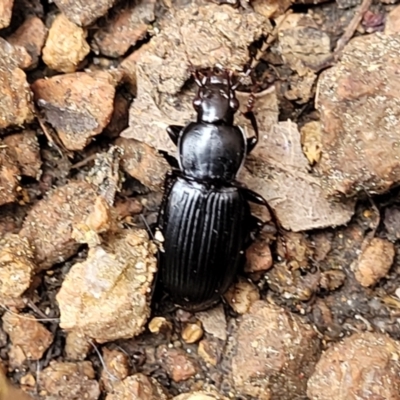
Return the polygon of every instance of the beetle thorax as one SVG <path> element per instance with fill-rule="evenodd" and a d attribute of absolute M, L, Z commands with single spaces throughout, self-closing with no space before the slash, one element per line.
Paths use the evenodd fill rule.
<path fill-rule="evenodd" d="M 235 126 L 217 125 L 202 122 L 190 124 L 185 130 L 182 136 L 179 146 L 181 167 L 186 175 L 197 179 L 211 181 L 218 181 L 223 183 L 227 183 L 235 180 L 237 174 L 242 164 L 246 150 L 246 143 L 241 130 Z"/>

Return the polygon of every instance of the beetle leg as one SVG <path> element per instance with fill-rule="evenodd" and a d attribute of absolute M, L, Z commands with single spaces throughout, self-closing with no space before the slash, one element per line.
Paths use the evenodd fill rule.
<path fill-rule="evenodd" d="M 264 225 L 263 221 L 257 217 L 253 215 L 252 214 L 249 223 L 249 234 L 247 239 L 245 243 L 245 248 L 247 249 L 254 241 L 257 236 Z"/>
<path fill-rule="evenodd" d="M 179 135 L 183 128 L 184 128 L 183 126 L 175 125 L 170 125 L 166 129 L 169 136 L 175 145 L 179 144 L 178 143 Z"/>
<path fill-rule="evenodd" d="M 158 151 L 161 153 L 170 166 L 174 169 L 179 170 L 180 168 L 178 160 L 167 152 L 162 150 Z"/>
<path fill-rule="evenodd" d="M 253 203 L 264 205 L 269 209 L 270 209 L 270 207 L 265 199 L 259 194 L 250 189 L 246 188 L 240 184 L 237 187 L 241 190 L 247 200 Z"/>
<path fill-rule="evenodd" d="M 255 136 L 252 137 L 247 139 L 247 155 L 254 149 L 257 144 L 259 140 L 259 132 L 257 122 L 254 114 L 252 111 L 248 111 L 243 115 L 248 119 L 249 119 L 254 131 L 255 131 Z"/>
<path fill-rule="evenodd" d="M 255 192 L 247 188 L 241 188 L 241 189 L 247 201 L 262 205 L 264 205 L 268 210 L 274 223 L 275 223 L 278 229 L 282 231 L 283 229 L 275 213 L 272 209 L 270 205 L 268 203 L 262 196 Z"/>
<path fill-rule="evenodd" d="M 286 244 L 285 237 L 285 231 L 282 226 L 276 214 L 266 200 L 262 196 L 255 192 L 247 188 L 241 187 L 242 192 L 244 195 L 247 201 L 262 205 L 264 205 L 268 210 L 270 214 L 272 220 L 275 225 L 277 230 L 281 237 L 281 241 L 285 254 L 287 254 Z"/>

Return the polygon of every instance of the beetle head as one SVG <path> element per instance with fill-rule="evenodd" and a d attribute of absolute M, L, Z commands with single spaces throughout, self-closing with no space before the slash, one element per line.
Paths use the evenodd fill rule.
<path fill-rule="evenodd" d="M 193 102 L 193 105 L 198 114 L 198 120 L 202 122 L 214 123 L 221 122 L 229 124 L 233 124 L 234 115 L 239 107 L 239 103 L 236 97 L 234 88 L 232 84 L 231 74 L 225 70 L 224 72 L 220 74 L 212 73 L 206 76 L 201 80 L 197 74 L 195 79 L 199 87 L 197 95 Z"/>

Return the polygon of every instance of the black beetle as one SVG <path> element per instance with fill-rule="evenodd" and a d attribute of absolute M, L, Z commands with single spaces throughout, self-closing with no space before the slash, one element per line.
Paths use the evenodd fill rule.
<path fill-rule="evenodd" d="M 175 303 L 186 310 L 197 311 L 207 308 L 217 303 L 233 281 L 239 268 L 245 262 L 245 250 L 263 223 L 251 214 L 249 201 L 269 206 L 263 198 L 236 181 L 237 175 L 244 162 L 246 157 L 258 142 L 258 128 L 253 114 L 250 110 L 246 115 L 251 121 L 255 133 L 255 137 L 247 138 L 243 129 L 234 125 L 234 116 L 239 106 L 230 74 L 225 71 L 219 74 L 213 73 L 200 80 L 196 74 L 196 79 L 199 89 L 193 104 L 198 116 L 196 122 L 191 122 L 184 127 L 175 125 L 166 128 L 170 138 L 178 146 L 178 161 L 170 162 L 175 168 L 166 178 L 165 191 L 161 205 L 157 224 L 164 237 L 163 250 L 160 254 L 159 263 L 160 282 Z"/>

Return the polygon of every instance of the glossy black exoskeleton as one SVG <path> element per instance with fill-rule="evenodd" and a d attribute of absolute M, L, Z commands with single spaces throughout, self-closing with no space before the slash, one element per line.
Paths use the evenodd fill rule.
<path fill-rule="evenodd" d="M 160 281 L 175 303 L 185 309 L 195 311 L 209 307 L 218 301 L 233 281 L 239 268 L 245 261 L 245 250 L 262 222 L 251 214 L 249 202 L 254 202 L 268 206 L 264 198 L 235 181 L 238 173 L 250 151 L 255 147 L 258 141 L 258 129 L 254 116 L 250 111 L 247 115 L 251 120 L 255 133 L 255 137 L 247 138 L 243 129 L 234 125 L 234 116 L 240 106 L 229 73 L 209 75 L 202 80 L 196 79 L 199 89 L 193 104 L 198 116 L 196 122 L 191 122 L 185 126 L 170 126 L 167 131 L 171 139 L 178 147 L 178 160 L 172 173 L 167 176 L 164 196 L 159 215 L 158 225 L 164 237 L 163 250 L 160 255 L 159 269 Z"/>

